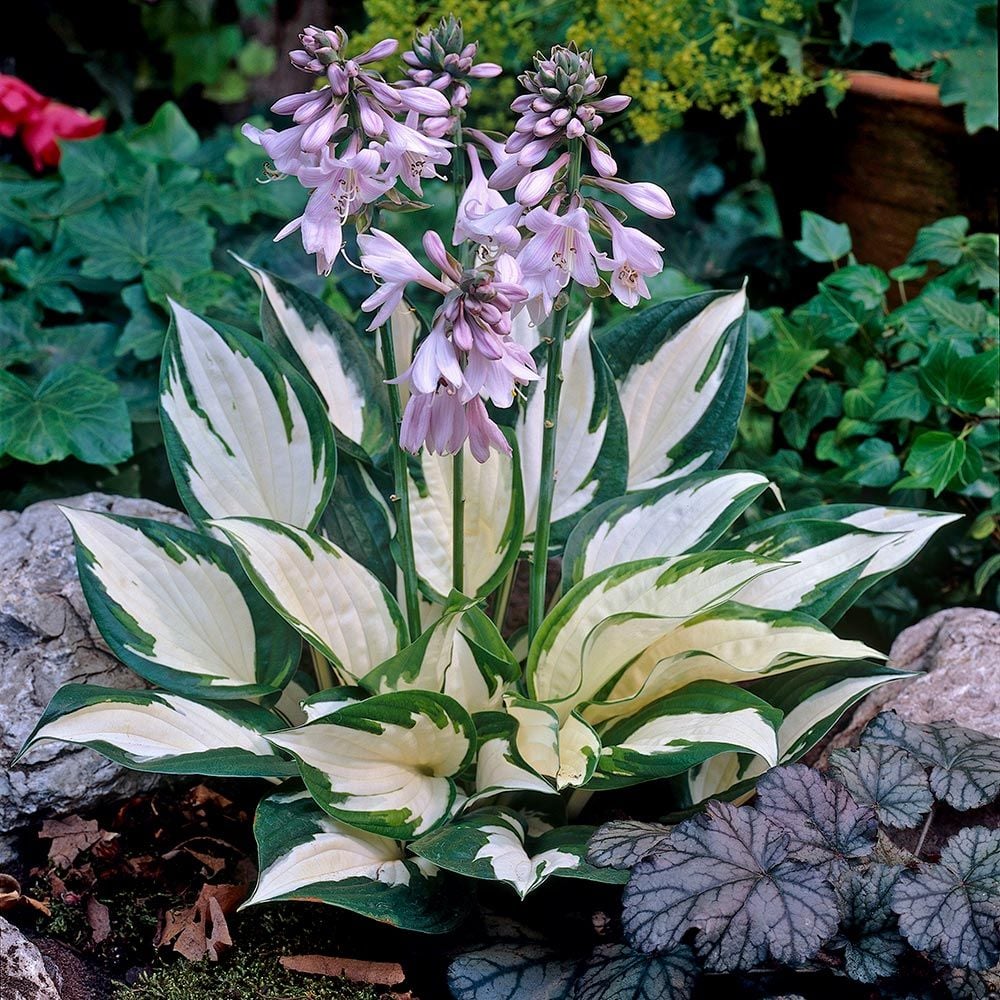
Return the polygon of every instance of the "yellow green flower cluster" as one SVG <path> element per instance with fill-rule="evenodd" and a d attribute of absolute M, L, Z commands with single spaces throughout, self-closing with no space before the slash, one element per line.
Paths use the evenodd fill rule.
<path fill-rule="evenodd" d="M 480 121 L 485 113 L 492 128 L 510 125 L 505 106 L 514 95 L 514 74 L 527 64 L 536 49 L 571 40 L 599 51 L 601 67 L 620 83 L 619 89 L 635 98 L 624 127 L 647 143 L 679 125 L 688 110 L 715 111 L 729 118 L 758 105 L 780 114 L 823 86 L 843 86 L 838 75 L 810 73 L 802 64 L 801 52 L 817 0 L 614 0 L 465 0 L 459 3 L 430 0 L 366 0 L 365 7 L 369 20 L 364 40 L 375 40 L 390 35 L 407 42 L 415 29 L 452 11 L 462 18 L 467 39 L 479 39 L 481 56 L 502 63 L 507 75 L 472 94 Z"/>

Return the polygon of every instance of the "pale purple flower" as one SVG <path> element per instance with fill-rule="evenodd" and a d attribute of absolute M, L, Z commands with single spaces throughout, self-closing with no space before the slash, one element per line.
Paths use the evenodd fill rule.
<path fill-rule="evenodd" d="M 515 200 L 526 207 L 531 207 L 537 205 L 549 196 L 555 183 L 557 176 L 565 169 L 570 157 L 568 153 L 564 153 L 546 167 L 529 173 L 518 183 L 515 189 Z"/>
<path fill-rule="evenodd" d="M 644 279 L 661 272 L 663 267 L 661 255 L 663 247 L 637 229 L 626 227 L 604 205 L 596 204 L 596 210 L 611 232 L 612 245 L 611 264 L 611 291 L 622 304 L 630 308 L 638 304 L 640 298 L 651 298 Z"/>
<path fill-rule="evenodd" d="M 534 321 L 538 322 L 551 312 L 555 298 L 571 279 L 586 287 L 596 287 L 600 282 L 596 264 L 599 254 L 590 233 L 590 221 L 587 212 L 577 204 L 561 216 L 551 209 L 539 206 L 531 210 L 524 218 L 524 224 L 534 235 L 527 240 L 517 257 L 523 276 L 523 284 L 529 295 L 529 311 Z"/>
<path fill-rule="evenodd" d="M 587 135 L 584 141 L 593 169 L 602 177 L 614 177 L 617 173 L 617 163 L 604 143 L 592 135 Z"/>
<path fill-rule="evenodd" d="M 586 177 L 583 182 L 620 196 L 636 208 L 655 218 L 668 219 L 674 216 L 675 212 L 669 197 L 663 189 L 657 185 L 649 182 L 639 182 L 631 183 L 619 179 Z"/>
<path fill-rule="evenodd" d="M 437 166 L 450 163 L 452 143 L 426 135 L 417 128 L 417 116 L 411 112 L 404 125 L 387 115 L 382 115 L 387 139 L 383 147 L 388 172 L 394 179 L 398 177 L 419 196 L 422 192 L 422 179 L 442 176 L 437 173 Z"/>
<path fill-rule="evenodd" d="M 262 147 L 270 158 L 276 171 L 280 173 L 295 176 L 304 167 L 317 165 L 318 154 L 304 152 L 302 148 L 302 136 L 307 126 L 298 125 L 282 130 L 267 129 L 262 130 L 246 122 L 242 127 L 242 134 L 253 143 Z"/>
<path fill-rule="evenodd" d="M 385 323 L 393 311 L 402 301 L 405 287 L 408 283 L 415 282 L 443 295 L 448 293 L 451 286 L 434 277 L 398 240 L 382 230 L 372 229 L 370 233 L 358 235 L 362 267 L 377 278 L 380 283 L 376 291 L 362 303 L 362 309 L 367 312 L 377 311 L 368 329 L 373 330 Z"/>
<path fill-rule="evenodd" d="M 468 225 L 497 209 L 507 208 L 507 204 L 502 195 L 489 187 L 476 148 L 470 144 L 466 148 L 470 169 L 470 177 L 466 188 L 457 209 L 452 241 L 456 245 L 467 240 L 479 243 L 483 242 L 483 234 L 474 231 Z"/>
<path fill-rule="evenodd" d="M 477 395 L 465 401 L 456 388 L 443 382 L 434 392 L 411 395 L 403 416 L 400 432 L 400 444 L 403 449 L 415 454 L 424 446 L 434 453 L 445 455 L 457 454 L 467 439 L 474 458 L 481 463 L 487 461 L 491 447 L 509 457 L 512 453 L 511 448 L 499 427 L 490 419 L 482 400 Z"/>

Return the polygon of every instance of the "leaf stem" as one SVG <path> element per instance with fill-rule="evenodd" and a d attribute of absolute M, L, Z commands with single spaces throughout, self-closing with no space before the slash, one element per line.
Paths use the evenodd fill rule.
<path fill-rule="evenodd" d="M 326 690 L 336 686 L 335 680 L 331 666 L 327 660 L 320 652 L 310 645 L 309 650 L 315 676 L 319 690 Z"/>
<path fill-rule="evenodd" d="M 544 618 L 551 517 L 556 476 L 555 457 L 559 402 L 562 380 L 561 362 L 568 319 L 568 297 L 572 288 L 572 280 L 566 287 L 567 303 L 553 315 L 546 368 L 541 463 L 537 512 L 532 556 L 530 566 L 528 643 L 532 642 Z M 567 178 L 567 189 L 571 199 L 579 192 L 582 146 L 579 140 L 570 140 L 570 161 Z"/>
<path fill-rule="evenodd" d="M 935 814 L 935 804 L 932 804 L 925 821 L 917 844 L 914 852 L 914 856 L 919 859 L 922 850 L 932 822 Z"/>
<path fill-rule="evenodd" d="M 516 560 L 504 578 L 497 594 L 493 611 L 493 620 L 498 630 L 502 631 L 519 565 L 520 561 Z"/>
<path fill-rule="evenodd" d="M 417 576 L 414 554 L 408 490 L 408 477 L 405 454 L 400 446 L 399 439 L 402 411 L 398 387 L 393 381 L 398 375 L 394 344 L 390 324 L 385 324 L 379 329 L 384 367 L 388 382 L 387 386 L 389 398 L 390 414 L 395 436 L 394 446 L 390 449 L 392 453 L 394 484 L 394 500 L 396 504 L 396 538 L 399 550 L 398 561 L 403 576 L 404 600 L 410 642 L 414 641 L 420 635 L 420 618 Z"/>

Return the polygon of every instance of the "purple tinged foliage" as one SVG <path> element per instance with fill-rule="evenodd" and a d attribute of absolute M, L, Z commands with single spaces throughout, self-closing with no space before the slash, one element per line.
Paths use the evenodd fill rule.
<path fill-rule="evenodd" d="M 712 802 L 704 814 L 679 824 L 659 853 L 637 865 L 624 894 L 624 926 L 627 937 L 639 949 L 647 952 L 674 949 L 690 929 L 697 930 L 694 945 L 707 970 L 723 972 L 752 967 L 770 958 L 788 964 L 803 964 L 835 932 L 838 921 L 837 901 L 822 869 L 790 858 L 791 836 L 756 810 Z"/>
<path fill-rule="evenodd" d="M 759 804 L 769 819 L 785 830 L 790 836 L 790 857 L 816 865 L 838 865 L 848 860 L 866 857 L 874 847 L 877 825 L 874 808 L 857 804 L 844 787 L 805 765 L 795 764 L 766 772 L 757 785 Z"/>
<path fill-rule="evenodd" d="M 916 759 L 905 751 L 892 746 L 880 745 L 864 745 L 857 749 L 833 751 L 830 756 L 830 766 L 835 778 L 844 785 L 858 803 L 874 806 L 880 822 L 888 826 L 905 829 L 917 826 L 933 805 L 933 799 L 924 769 Z"/>
<path fill-rule="evenodd" d="M 919 871 L 903 871 L 893 891 L 892 907 L 898 915 L 900 931 L 914 948 L 939 954 L 948 964 L 974 970 L 989 969 L 1000 960 L 1000 830 L 973 827 L 962 830 L 950 839 L 941 853 L 939 864 L 921 866 Z"/>
<path fill-rule="evenodd" d="M 960 810 L 980 808 L 1000 796 L 1000 740 L 949 722 L 921 724 L 905 721 L 892 712 L 885 712 L 876 717 L 865 730 L 861 739 L 863 745 L 885 745 L 902 748 L 930 769 L 930 785 L 935 797 Z"/>

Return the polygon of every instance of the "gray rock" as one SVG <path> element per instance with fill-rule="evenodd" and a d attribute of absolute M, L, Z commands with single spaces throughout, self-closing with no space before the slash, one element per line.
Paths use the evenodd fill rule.
<path fill-rule="evenodd" d="M 61 977 L 57 969 L 47 966 L 39 949 L 22 934 L 16 927 L 0 916 L 0 981 L 3 985 L 3 1000 L 61 1000 Z"/>
<path fill-rule="evenodd" d="M 72 533 L 55 503 L 124 515 L 150 517 L 183 526 L 191 526 L 186 515 L 148 500 L 114 497 L 93 493 L 56 502 L 48 501 L 32 505 L 21 513 L 0 512 L 0 865 L 11 863 L 18 834 L 40 818 L 80 811 L 109 796 L 126 797 L 153 784 L 157 777 L 126 770 L 86 748 L 44 742 L 10 770 L 10 763 L 57 688 L 68 682 L 83 682 L 125 688 L 143 687 L 143 682 L 111 654 L 98 633 L 86 605 L 78 579 Z"/>
<path fill-rule="evenodd" d="M 903 718 L 913 722 L 955 721 L 958 725 L 1000 738 L 1000 614 L 983 609 L 955 608 L 939 612 L 902 632 L 892 645 L 888 664 L 898 669 L 925 672 L 915 678 L 891 683 L 876 691 L 861 703 L 846 729 L 831 740 L 827 750 L 852 744 L 868 722 L 883 710 L 894 710 Z"/>

